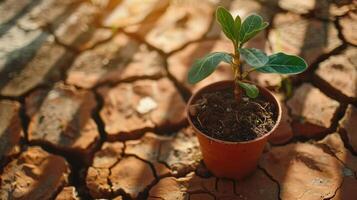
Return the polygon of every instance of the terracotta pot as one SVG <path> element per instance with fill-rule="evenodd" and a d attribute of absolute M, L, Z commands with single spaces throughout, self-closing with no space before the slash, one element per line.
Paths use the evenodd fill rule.
<path fill-rule="evenodd" d="M 186 110 L 188 121 L 195 131 L 199 141 L 201 152 L 202 152 L 204 161 L 207 167 L 215 176 L 220 177 L 239 179 L 243 179 L 252 173 L 256 168 L 260 157 L 267 142 L 268 137 L 275 131 L 281 119 L 281 107 L 279 102 L 273 94 L 263 87 L 257 86 L 260 91 L 260 95 L 264 95 L 267 100 L 275 104 L 278 112 L 278 117 L 275 125 L 270 132 L 267 133 L 263 136 L 250 141 L 236 142 L 225 141 L 213 138 L 201 132 L 192 122 L 188 107 L 198 99 L 200 98 L 202 94 L 220 90 L 234 86 L 233 81 L 220 81 L 204 87 L 195 93 L 189 100 Z"/>

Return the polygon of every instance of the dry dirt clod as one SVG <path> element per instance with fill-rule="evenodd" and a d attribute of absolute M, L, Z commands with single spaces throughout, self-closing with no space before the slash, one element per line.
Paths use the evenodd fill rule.
<path fill-rule="evenodd" d="M 305 83 L 296 89 L 292 98 L 287 102 L 287 106 L 290 108 L 293 119 L 293 130 L 295 135 L 303 136 L 308 137 L 315 137 L 320 136 L 329 129 L 332 125 L 332 121 L 341 103 L 327 96 L 323 93 L 317 88 L 308 83 Z"/>
<path fill-rule="evenodd" d="M 341 174 L 344 165 L 332 155 L 327 153 L 317 145 L 305 143 L 298 143 L 294 144 L 291 144 L 279 147 L 274 147 L 268 152 L 264 154 L 260 162 L 260 166 L 265 169 L 270 176 L 280 184 L 280 198 L 285 199 L 299 198 L 306 199 L 315 199 L 328 198 L 332 197 L 337 189 L 343 181 Z"/>
<path fill-rule="evenodd" d="M 349 144 L 351 145 L 355 152 L 357 152 L 357 122 L 356 124 L 357 118 L 357 109 L 356 107 L 352 105 L 348 105 L 347 109 L 344 116 L 339 122 L 339 124 L 341 131 L 342 132 L 346 134 L 348 139 Z"/>
<path fill-rule="evenodd" d="M 77 200 L 81 199 L 79 198 L 75 187 L 71 186 L 67 186 L 69 187 L 64 187 L 60 193 L 59 193 L 55 199 L 56 200 Z"/>
<path fill-rule="evenodd" d="M 151 129 L 156 128 L 164 130 L 171 130 L 181 126 L 185 121 L 185 103 L 178 91 L 176 89 L 173 83 L 166 78 L 163 78 L 158 80 L 140 80 L 129 83 L 121 83 L 111 88 L 107 87 L 100 88 L 99 93 L 104 97 L 104 105 L 100 113 L 105 125 L 105 129 L 110 139 L 137 139 L 145 129 Z M 148 101 L 151 103 L 143 105 L 143 101 L 147 103 Z"/>
<path fill-rule="evenodd" d="M 20 120 L 19 115 L 20 104 L 16 102 L 12 101 L 4 100 L 0 100 L 0 139 L 1 137 L 0 144 L 0 166 L 2 162 L 7 160 L 11 157 L 20 153 L 20 139 L 23 135 L 23 133 Z"/>
<path fill-rule="evenodd" d="M 30 122 L 28 130 L 28 137 L 30 142 L 49 144 L 57 149 L 83 156 L 84 160 L 88 159 L 90 155 L 99 141 L 99 134 L 97 126 L 92 116 L 92 112 L 96 105 L 94 94 L 88 91 L 82 90 L 78 90 L 73 87 L 61 84 L 57 84 L 51 91 L 39 90 L 36 91 L 26 98 L 27 113 L 30 118 Z"/>
<path fill-rule="evenodd" d="M 68 177 L 70 170 L 68 165 L 64 158 L 56 155 L 50 154 L 38 147 L 30 147 L 25 151 L 16 159 L 6 165 L 1 176 L 0 199 L 23 199 L 44 200 L 48 200 L 54 197 L 54 196 L 62 187 L 67 185 L 68 181 Z"/>

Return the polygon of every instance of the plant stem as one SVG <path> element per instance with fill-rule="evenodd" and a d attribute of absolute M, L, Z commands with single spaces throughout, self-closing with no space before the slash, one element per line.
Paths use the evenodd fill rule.
<path fill-rule="evenodd" d="M 238 44 L 236 43 L 234 43 L 234 53 L 233 58 L 232 67 L 234 74 L 234 83 L 235 81 L 234 93 L 235 97 L 238 102 L 241 100 L 242 94 L 242 90 L 239 85 L 238 82 L 238 81 L 242 79 L 242 72 L 240 68 L 240 55 L 238 49 Z"/>
<path fill-rule="evenodd" d="M 256 70 L 256 68 L 253 68 L 249 70 L 244 72 L 242 75 L 242 79 L 245 79 L 249 74 L 250 73 Z"/>

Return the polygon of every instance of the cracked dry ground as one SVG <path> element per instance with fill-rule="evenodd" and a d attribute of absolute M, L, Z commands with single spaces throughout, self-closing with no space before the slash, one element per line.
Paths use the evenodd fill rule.
<path fill-rule="evenodd" d="M 237 0 L 233 1 L 203 0 L 120 0 L 0 0 L 0 199 L 27 199 L 31 200 L 60 199 L 190 199 L 194 200 L 219 199 L 288 199 L 314 199 L 352 200 L 357 199 L 357 24 L 356 1 L 350 0 Z M 186 74 L 194 59 L 212 51 L 231 51 L 231 44 L 222 36 L 214 18 L 214 13 L 216 5 L 223 5 L 243 17 L 252 12 L 260 13 L 272 26 L 247 45 L 270 52 L 284 51 L 293 54 L 299 54 L 307 60 L 310 68 L 302 75 L 288 77 L 266 74 L 251 74 L 250 79 L 274 91 L 281 101 L 284 113 L 279 135 L 272 135 L 255 173 L 244 181 L 238 181 L 214 177 L 203 164 L 197 140 L 186 121 L 184 113 L 185 104 L 190 95 L 201 86 L 220 80 L 231 78 L 229 66 L 221 66 L 213 76 L 193 87 L 186 82 Z"/>

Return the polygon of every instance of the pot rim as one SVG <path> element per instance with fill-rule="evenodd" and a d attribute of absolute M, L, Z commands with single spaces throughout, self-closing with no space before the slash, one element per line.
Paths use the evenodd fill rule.
<path fill-rule="evenodd" d="M 188 102 L 186 106 L 186 116 L 190 125 L 192 126 L 195 131 L 196 132 L 202 135 L 208 139 L 220 143 L 232 145 L 237 144 L 243 144 L 252 143 L 266 138 L 270 136 L 276 129 L 280 123 L 282 115 L 282 111 L 281 107 L 280 102 L 272 92 L 271 92 L 267 89 L 254 83 L 250 82 L 258 87 L 260 91 L 263 90 L 268 94 L 271 95 L 274 100 L 278 110 L 278 116 L 276 120 L 276 122 L 273 128 L 267 133 L 260 137 L 256 138 L 252 140 L 244 141 L 238 141 L 236 142 L 228 141 L 217 139 L 207 135 L 201 131 L 193 124 L 189 111 L 189 107 L 192 103 L 193 99 L 195 99 L 199 94 L 203 93 L 202 91 L 207 89 L 216 85 L 230 85 L 234 83 L 234 81 L 232 80 L 222 80 L 224 81 L 220 81 L 209 84 L 203 87 L 198 90 L 190 97 Z"/>

